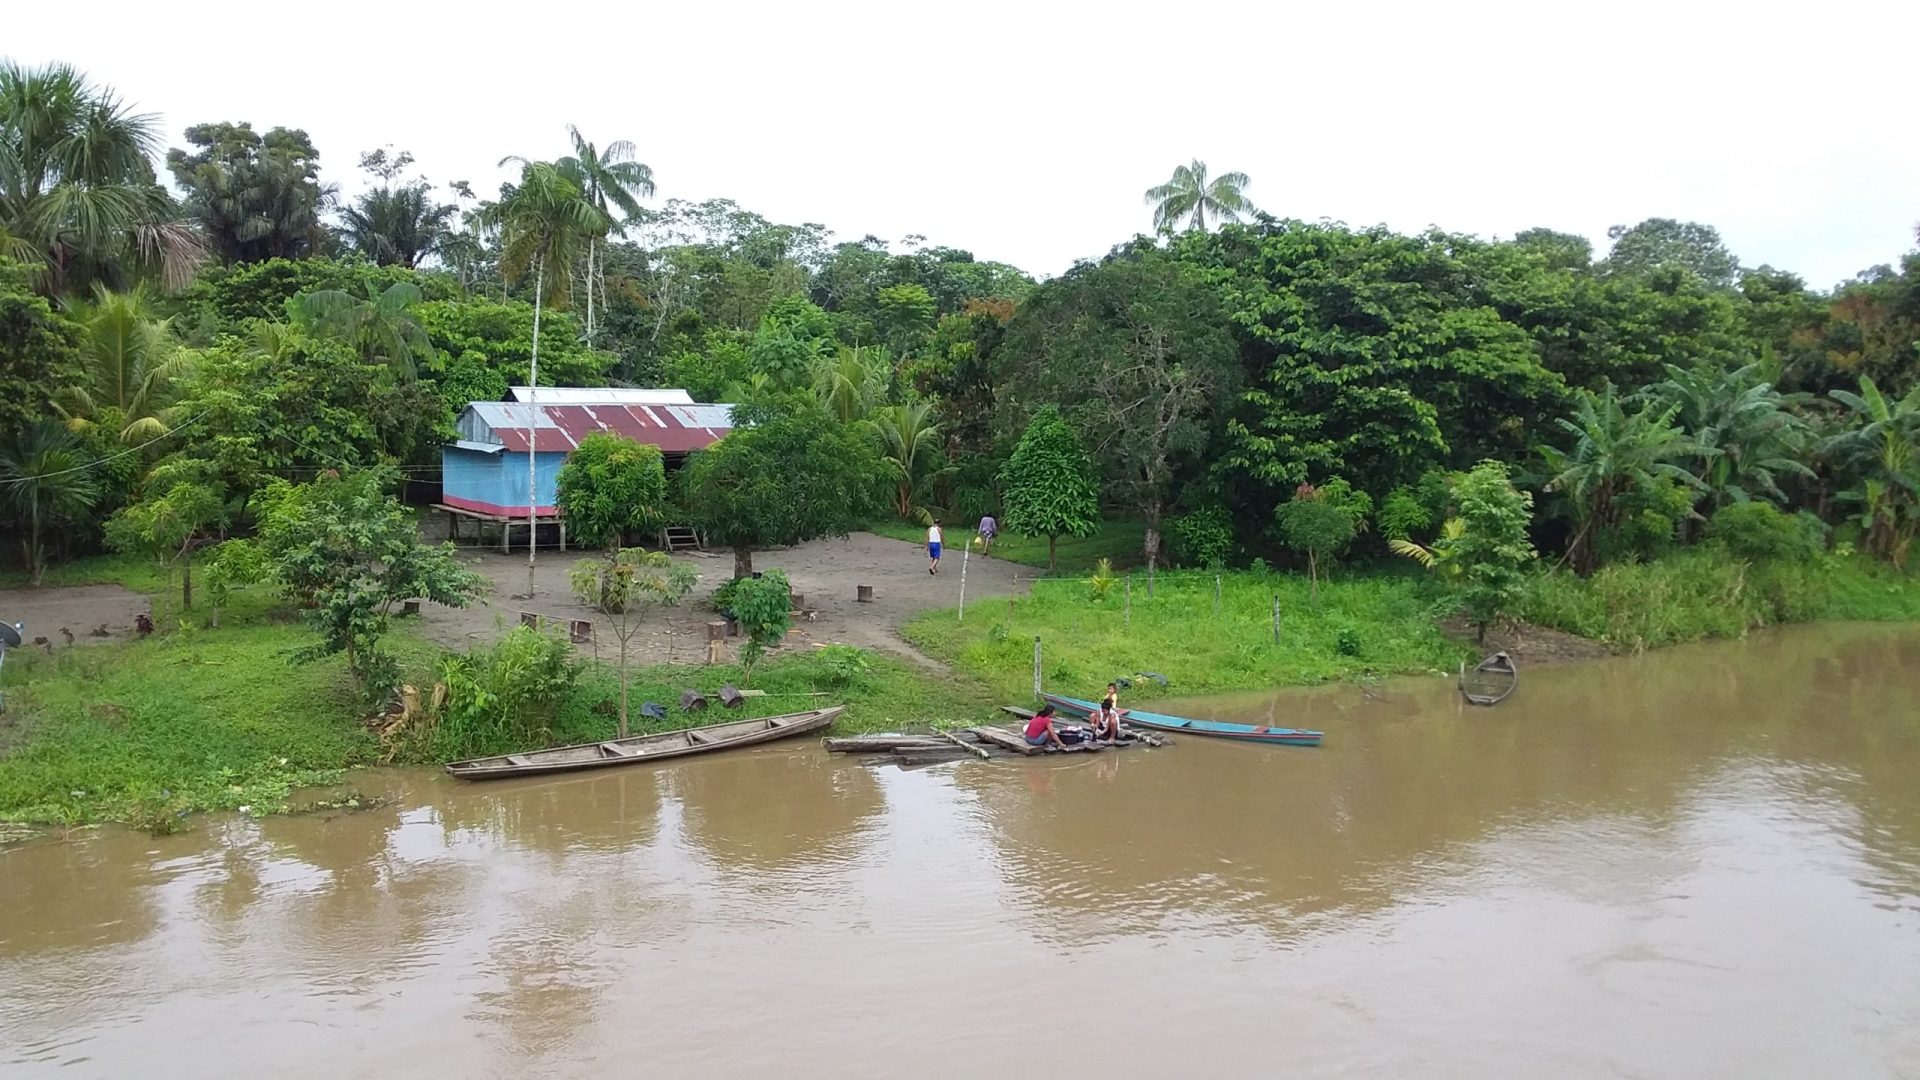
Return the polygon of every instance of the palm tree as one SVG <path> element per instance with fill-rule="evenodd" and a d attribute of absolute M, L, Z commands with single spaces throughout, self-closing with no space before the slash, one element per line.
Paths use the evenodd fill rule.
<path fill-rule="evenodd" d="M 48 557 L 42 535 L 45 526 L 71 520 L 94 505 L 101 491 L 87 468 L 89 464 L 71 432 L 55 421 L 39 421 L 16 432 L 8 442 L 0 445 L 0 502 L 25 524 L 22 540 L 31 585 L 41 585 Z"/>
<path fill-rule="evenodd" d="M 0 231 L 7 239 L 0 249 L 38 266 L 38 286 L 50 295 L 68 292 L 98 279 L 127 280 L 135 270 L 156 272 L 167 288 L 184 287 L 205 255 L 205 244 L 155 177 L 151 159 L 161 140 L 157 116 L 132 113 L 117 95 L 93 85 L 71 66 L 55 64 L 37 70 L 0 60 Z"/>
<path fill-rule="evenodd" d="M 587 201 L 605 217 L 611 233 L 625 235 L 611 211 L 617 209 L 630 218 L 640 213 L 638 198 L 651 198 L 656 191 L 651 168 L 635 159 L 636 147 L 630 140 L 617 140 L 600 151 L 571 124 L 567 126 L 575 152 L 554 164 L 580 187 Z M 585 331 L 586 342 L 591 345 L 596 329 L 594 300 L 596 287 L 604 294 L 604 286 L 596 267 L 597 237 L 589 237 L 587 257 L 587 297 Z"/>
<path fill-rule="evenodd" d="M 866 420 L 872 412 L 884 387 L 889 368 L 884 348 L 854 348 L 842 348 L 833 358 L 822 357 L 814 364 L 814 391 L 830 414 L 843 424 Z"/>
<path fill-rule="evenodd" d="M 1861 425 L 1828 440 L 1821 450 L 1853 468 L 1859 477 L 1857 485 L 1842 496 L 1860 504 L 1867 550 L 1902 566 L 1920 525 L 1920 385 L 1912 389 L 1902 399 L 1889 399 L 1870 377 L 1860 376 L 1860 393 L 1834 390 L 1829 395 L 1849 408 Z"/>
<path fill-rule="evenodd" d="M 528 553 L 528 596 L 534 595 L 534 534 L 536 523 L 537 482 L 532 445 L 537 416 L 538 358 L 539 331 L 543 306 L 548 302 L 564 305 L 570 294 L 572 267 L 582 244 L 606 231 L 606 216 L 587 200 L 581 188 L 554 164 L 529 161 L 523 164 L 520 182 L 503 190 L 501 199 L 487 210 L 487 222 L 498 229 L 501 246 L 500 262 L 503 278 L 510 282 L 522 280 L 530 269 L 534 275 L 534 316 L 530 359 L 528 415 L 529 458 Z"/>
<path fill-rule="evenodd" d="M 337 337 L 355 348 L 366 363 L 391 365 L 402 380 L 411 381 L 417 376 L 417 361 L 431 359 L 435 350 L 425 329 L 410 309 L 425 299 L 422 290 L 412 282 L 396 282 L 376 294 L 371 283 L 363 284 L 361 294 L 343 290 L 317 290 L 297 295 L 288 307 L 298 327 Z"/>
<path fill-rule="evenodd" d="M 904 518 L 913 516 L 917 497 L 941 477 L 951 474 L 955 469 L 944 460 L 940 425 L 931 422 L 932 405 L 925 401 L 877 408 L 866 425 L 878 440 L 883 456 L 894 476 L 896 487 L 896 511 Z"/>
<path fill-rule="evenodd" d="M 1649 404 L 1632 413 L 1626 412 L 1621 398 L 1609 381 L 1600 393 L 1582 392 L 1572 418 L 1558 418 L 1555 423 L 1575 440 L 1570 451 L 1543 445 L 1541 452 L 1552 474 L 1545 488 L 1569 496 L 1580 524 L 1568 547 L 1567 557 L 1578 572 L 1587 573 L 1597 564 L 1596 545 L 1598 538 L 1622 523 L 1624 496 L 1667 479 L 1696 489 L 1704 486 L 1696 476 L 1674 462 L 1690 456 L 1711 456 L 1673 422 L 1678 407 Z"/>
<path fill-rule="evenodd" d="M 342 237 L 355 249 L 378 265 L 399 265 L 414 270 L 427 257 L 440 254 L 448 247 L 453 233 L 450 223 L 458 208 L 452 204 L 434 204 L 430 198 L 431 188 L 423 182 L 397 186 L 382 186 L 368 190 L 342 212 Z"/>
<path fill-rule="evenodd" d="M 1145 201 L 1154 207 L 1154 228 L 1160 232 L 1175 232 L 1183 219 L 1190 219 L 1189 228 L 1206 231 L 1209 214 L 1217 222 L 1238 220 L 1257 211 L 1242 190 L 1251 182 L 1244 172 L 1228 172 L 1210 180 L 1208 166 L 1196 158 L 1191 164 L 1177 167 L 1168 183 L 1148 189 L 1145 193 Z"/>
<path fill-rule="evenodd" d="M 79 433 L 99 423 L 113 426 L 120 441 L 130 446 L 160 437 L 170 429 L 164 418 L 174 396 L 174 383 L 191 368 L 192 355 L 177 344 L 169 330 L 169 320 L 153 318 L 144 286 L 117 295 L 96 283 L 93 302 L 74 306 L 73 313 L 83 329 L 81 341 L 82 381 L 56 391 L 52 406 L 66 419 L 68 428 Z"/>
<path fill-rule="evenodd" d="M 1755 362 L 1726 373 L 1705 367 L 1688 370 L 1667 364 L 1668 379 L 1649 388 L 1649 397 L 1676 408 L 1675 419 L 1694 439 L 1708 458 L 1700 476 L 1715 507 L 1762 497 L 1784 504 L 1788 500 L 1778 481 L 1784 474 L 1812 478 L 1815 473 L 1801 460 L 1810 449 L 1811 435 L 1806 421 L 1789 408 L 1804 401 L 1804 395 L 1783 395 L 1761 373 L 1761 365 Z"/>

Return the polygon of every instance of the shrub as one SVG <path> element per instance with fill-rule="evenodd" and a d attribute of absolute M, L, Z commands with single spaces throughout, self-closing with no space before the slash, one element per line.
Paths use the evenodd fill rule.
<path fill-rule="evenodd" d="M 1118 580 L 1113 571 L 1111 559 L 1103 557 L 1097 561 L 1093 573 L 1088 582 L 1092 599 L 1096 601 L 1104 601 Z"/>
<path fill-rule="evenodd" d="M 783 640 L 791 624 L 790 584 L 784 573 L 774 570 L 752 577 L 737 580 L 730 596 L 730 606 L 746 639 L 739 653 L 745 681 L 749 680 L 753 666 L 767 649 Z"/>
<path fill-rule="evenodd" d="M 1809 532 L 1806 522 L 1766 502 L 1750 501 L 1730 504 L 1714 512 L 1709 521 L 1706 532 L 1707 537 L 1724 545 L 1728 552 L 1737 557 L 1752 560 L 1805 558 L 1815 554 L 1817 541 Z"/>
<path fill-rule="evenodd" d="M 819 650 L 816 656 L 825 672 L 827 683 L 839 689 L 863 684 L 871 670 L 871 660 L 865 650 L 847 644 L 831 644 Z"/>
<path fill-rule="evenodd" d="M 560 706 L 572 696 L 581 669 L 569 644 L 557 637 L 521 625 L 492 645 L 474 649 L 464 654 L 447 654 L 442 663 L 442 677 L 449 692 L 432 741 L 434 752 L 444 760 L 516 752 L 548 743 L 552 721 Z"/>
<path fill-rule="evenodd" d="M 1169 526 L 1174 542 L 1175 555 L 1183 565 L 1219 570 L 1225 566 L 1234 549 L 1234 535 L 1230 520 L 1224 508 L 1213 506 L 1200 509 L 1171 521 Z"/>

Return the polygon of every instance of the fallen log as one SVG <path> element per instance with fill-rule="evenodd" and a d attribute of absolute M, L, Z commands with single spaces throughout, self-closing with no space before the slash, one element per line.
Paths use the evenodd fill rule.
<path fill-rule="evenodd" d="M 1163 747 L 1169 744 L 1167 740 L 1159 736 L 1140 729 L 1130 727 L 1123 725 L 1121 729 L 1123 737 L 1138 741 L 1150 747 Z"/>
<path fill-rule="evenodd" d="M 950 741 L 956 746 L 985 760 L 991 757 L 990 752 L 982 747 L 970 744 L 965 742 L 951 732 L 942 730 L 937 734 Z"/>
<path fill-rule="evenodd" d="M 868 735 L 822 739 L 823 745 L 829 752 L 842 753 L 866 753 L 885 752 L 896 749 L 947 749 L 951 747 L 945 741 L 932 736 L 896 735 Z"/>

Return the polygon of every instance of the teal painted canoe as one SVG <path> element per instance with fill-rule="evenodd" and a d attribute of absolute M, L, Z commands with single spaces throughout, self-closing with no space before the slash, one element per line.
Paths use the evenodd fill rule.
<path fill-rule="evenodd" d="M 1254 743 L 1302 746 L 1319 746 L 1324 734 L 1318 731 L 1184 718 L 1132 709 L 1121 709 L 1121 717 L 1126 723 L 1152 729 L 1195 734 Z M 1043 692 L 1041 699 L 1059 710 L 1080 716 L 1088 716 L 1098 707 L 1095 703 Z"/>

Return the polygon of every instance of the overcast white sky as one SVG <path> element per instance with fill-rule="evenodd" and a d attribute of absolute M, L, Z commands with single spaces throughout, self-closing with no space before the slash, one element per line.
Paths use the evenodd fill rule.
<path fill-rule="evenodd" d="M 327 178 L 356 191 L 358 152 L 388 143 L 414 152 L 427 176 L 496 187 L 502 155 L 562 155 L 569 121 L 598 143 L 628 137 L 655 171 L 662 199 L 728 197 L 777 221 L 825 223 L 842 239 L 915 233 L 1047 276 L 1149 227 L 1141 193 L 1191 157 L 1252 175 L 1251 198 L 1276 215 L 1505 236 L 1536 225 L 1583 233 L 1604 253 L 1607 226 L 1664 215 L 1714 224 L 1746 266 L 1770 262 L 1824 288 L 1912 248 L 1920 210 L 1920 140 L 1911 121 L 1914 40 L 1920 40 L 1920 4 L 1907 0 L 1583 2 L 1051 3 L 417 3 L 92 3 L 83 7 L 22 0 L 8 5 L 0 53 L 22 62 L 69 61 L 163 118 L 171 141 L 190 123 L 229 120 L 306 128 L 321 151 Z"/>

